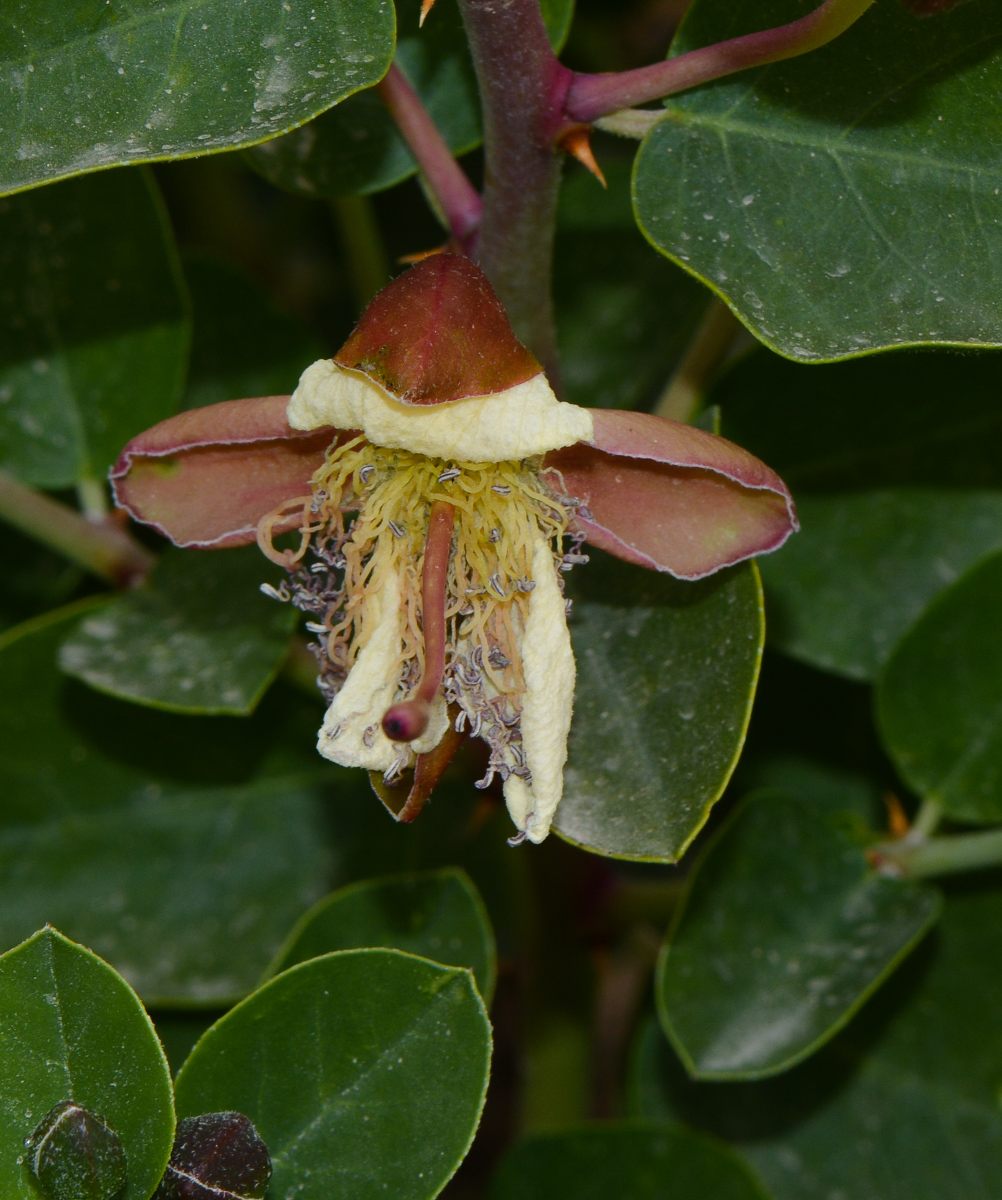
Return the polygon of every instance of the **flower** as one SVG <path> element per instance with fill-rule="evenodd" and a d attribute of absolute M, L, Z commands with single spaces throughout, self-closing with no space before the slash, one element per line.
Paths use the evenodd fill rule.
<path fill-rule="evenodd" d="M 294 395 L 226 402 L 179 414 L 129 442 L 111 474 L 117 503 L 182 546 L 223 547 L 256 541 L 292 575 L 275 594 L 309 613 L 328 708 L 318 739 L 318 752 L 337 763 L 368 768 L 377 791 L 399 820 L 413 820 L 466 733 L 485 739 L 490 753 L 484 787 L 498 774 L 519 839 L 543 840 L 561 797 L 576 677 L 562 582 L 587 541 L 633 563 L 692 580 L 781 545 L 797 525 L 792 500 L 783 482 L 755 457 L 719 436 L 648 414 L 586 409 L 557 400 L 535 358 L 518 341 L 484 274 L 465 257 L 442 253 L 409 269 L 374 299 L 340 352 L 305 369 Z M 296 549 L 276 548 L 276 536 L 298 530 Z"/>

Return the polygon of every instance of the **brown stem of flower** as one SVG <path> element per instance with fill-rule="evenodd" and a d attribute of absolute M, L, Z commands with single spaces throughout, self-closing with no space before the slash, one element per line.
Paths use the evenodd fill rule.
<path fill-rule="evenodd" d="M 481 199 L 458 163 L 415 91 L 401 70 L 394 63 L 376 89 L 418 162 L 419 166 L 447 221 L 452 234 L 466 253 L 471 254 L 480 224 L 483 205 Z"/>
<path fill-rule="evenodd" d="M 112 518 L 97 522 L 90 521 L 66 505 L 20 482 L 0 470 L 0 517 L 31 537 L 51 547 L 106 581 L 120 587 L 134 586 L 143 580 L 155 564 L 156 558 Z"/>
<path fill-rule="evenodd" d="M 425 656 L 423 677 L 412 699 L 393 705 L 383 717 L 382 728 L 387 737 L 395 741 L 410 742 L 420 737 L 427 727 L 432 703 L 440 688 L 444 672 L 446 638 L 445 605 L 448 568 L 455 517 L 455 506 L 445 501 L 435 501 L 431 506 L 424 558 L 422 582 L 422 626 Z"/>
<path fill-rule="evenodd" d="M 570 121 L 590 122 L 621 109 L 649 102 L 742 70 L 794 57 L 820 47 L 841 34 L 867 10 L 875 0 L 827 0 L 819 8 L 801 19 L 782 26 L 731 39 L 679 55 L 659 63 L 629 71 L 605 74 L 575 74 L 567 92 L 564 113 Z"/>
<path fill-rule="evenodd" d="M 555 390 L 561 390 L 551 292 L 554 231 L 562 155 L 554 145 L 569 124 L 561 119 L 564 98 L 572 73 L 558 62 L 549 43 L 538 0 L 458 0 L 479 82 L 483 111 L 485 166 L 484 212 L 476 256 L 508 312 L 517 335 L 541 361 Z"/>

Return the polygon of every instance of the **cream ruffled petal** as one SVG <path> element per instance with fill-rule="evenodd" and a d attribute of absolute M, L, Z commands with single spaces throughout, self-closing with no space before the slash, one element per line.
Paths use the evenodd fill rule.
<path fill-rule="evenodd" d="M 521 647 L 522 665 L 526 686 L 522 704 L 521 728 L 523 753 L 532 778 L 531 784 L 512 774 L 504 785 L 506 803 L 515 825 L 534 843 L 540 843 L 547 835 L 563 790 L 563 770 L 567 755 L 567 740 L 571 723 L 576 672 L 565 607 L 551 550 L 544 538 L 535 539 L 532 566 L 533 589 Z"/>
<path fill-rule="evenodd" d="M 381 719 L 396 697 L 400 673 L 399 652 L 403 632 L 404 614 L 401 608 L 400 582 L 395 572 L 388 572 L 380 591 L 368 599 L 374 629 L 327 712 L 318 737 L 318 751 L 324 757 L 341 765 L 363 767 L 370 770 L 387 771 L 397 757 L 396 745 L 382 732 Z"/>
<path fill-rule="evenodd" d="M 371 443 L 393 449 L 402 449 L 440 459 L 480 462 L 520 460 L 593 438 L 594 420 L 589 410 L 557 400 L 542 373 L 526 382 L 499 393 L 435 405 L 407 405 L 399 402 L 359 371 L 343 369 L 331 360 L 318 360 L 304 371 L 289 404 L 286 418 L 293 428 L 307 430 L 329 425 L 341 429 L 360 429 Z"/>

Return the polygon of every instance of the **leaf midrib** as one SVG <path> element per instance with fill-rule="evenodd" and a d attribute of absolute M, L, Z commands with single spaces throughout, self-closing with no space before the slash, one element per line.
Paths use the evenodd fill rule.
<path fill-rule="evenodd" d="M 656 126 L 652 133 L 656 136 L 657 130 L 669 124 L 687 125 L 707 128 L 718 134 L 740 136 L 783 145 L 821 152 L 830 157 L 838 166 L 838 153 L 859 158 L 941 170 L 945 173 L 964 173 L 968 175 L 982 175 L 994 180 L 1002 178 L 1002 161 L 995 167 L 956 163 L 926 155 L 856 144 L 834 138 L 827 141 L 820 138 L 770 128 L 758 123 L 678 110 L 669 110 L 668 116 Z"/>

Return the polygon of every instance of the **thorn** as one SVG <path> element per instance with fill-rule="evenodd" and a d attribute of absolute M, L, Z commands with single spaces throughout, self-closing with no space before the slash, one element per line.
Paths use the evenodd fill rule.
<path fill-rule="evenodd" d="M 904 836 L 909 832 L 910 822 L 897 796 L 891 792 L 887 792 L 883 795 L 888 817 L 888 832 L 892 838 L 899 838 Z"/>
<path fill-rule="evenodd" d="M 419 19 L 419 28 L 422 27 L 427 16 L 433 7 L 435 0 L 422 0 L 421 12 Z"/>
<path fill-rule="evenodd" d="M 590 143 L 590 138 L 592 127 L 586 124 L 579 124 L 569 127 L 557 140 L 557 144 L 565 151 L 573 156 L 580 162 L 597 178 L 604 188 L 608 187 L 603 173 L 593 154 Z"/>
<path fill-rule="evenodd" d="M 431 257 L 445 253 L 462 255 L 464 252 L 455 238 L 451 238 L 441 245 L 424 251 L 401 256 L 396 260 L 399 265 L 412 265 Z"/>

